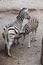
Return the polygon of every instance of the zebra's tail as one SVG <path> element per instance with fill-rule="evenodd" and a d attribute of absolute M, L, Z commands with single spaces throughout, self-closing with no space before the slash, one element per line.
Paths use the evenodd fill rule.
<path fill-rule="evenodd" d="M 6 25 L 3 29 L 3 31 L 2 35 L 5 40 L 5 35 L 7 28 L 7 27 Z"/>
<path fill-rule="evenodd" d="M 2 35 L 5 40 L 5 36 L 3 32 Z"/>

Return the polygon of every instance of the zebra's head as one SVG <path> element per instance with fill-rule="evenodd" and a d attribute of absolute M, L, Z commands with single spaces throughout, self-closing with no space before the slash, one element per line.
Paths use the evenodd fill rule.
<path fill-rule="evenodd" d="M 28 13 L 28 9 L 26 8 L 22 8 L 19 13 L 17 17 L 17 19 L 23 21 L 23 19 L 30 19 L 30 17 Z"/>

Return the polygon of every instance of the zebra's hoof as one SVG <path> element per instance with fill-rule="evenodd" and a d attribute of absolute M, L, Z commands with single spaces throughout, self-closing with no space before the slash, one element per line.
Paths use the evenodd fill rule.
<path fill-rule="evenodd" d="M 11 57 L 12 56 L 11 53 L 10 49 L 8 49 L 8 56 Z"/>

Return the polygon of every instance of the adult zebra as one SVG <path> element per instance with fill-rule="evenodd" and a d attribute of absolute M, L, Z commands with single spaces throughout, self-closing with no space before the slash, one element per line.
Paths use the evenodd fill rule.
<path fill-rule="evenodd" d="M 20 35 L 18 34 L 23 32 L 22 29 L 22 24 L 25 18 L 26 19 L 30 19 L 30 17 L 28 13 L 28 9 L 26 8 L 22 8 L 24 9 L 21 9 L 17 17 L 15 18 L 17 18 L 16 21 L 15 21 L 11 24 L 4 27 L 3 37 L 5 41 L 5 49 L 7 47 L 8 52 L 7 50 L 7 52 L 10 57 L 11 55 L 10 50 L 13 43 L 15 37 Z"/>

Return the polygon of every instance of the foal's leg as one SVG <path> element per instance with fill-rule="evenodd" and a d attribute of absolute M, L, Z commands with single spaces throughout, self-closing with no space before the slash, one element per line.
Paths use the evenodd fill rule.
<path fill-rule="evenodd" d="M 36 34 L 35 30 L 33 31 L 32 32 L 32 40 L 30 41 L 36 41 Z"/>
<path fill-rule="evenodd" d="M 32 31 L 31 41 L 35 40 L 34 39 L 34 31 Z"/>
<path fill-rule="evenodd" d="M 35 29 L 35 37 L 34 35 L 35 41 L 37 41 L 36 34 L 37 29 Z"/>
<path fill-rule="evenodd" d="M 30 48 L 30 35 L 29 33 L 27 38 L 28 42 L 28 48 Z"/>

